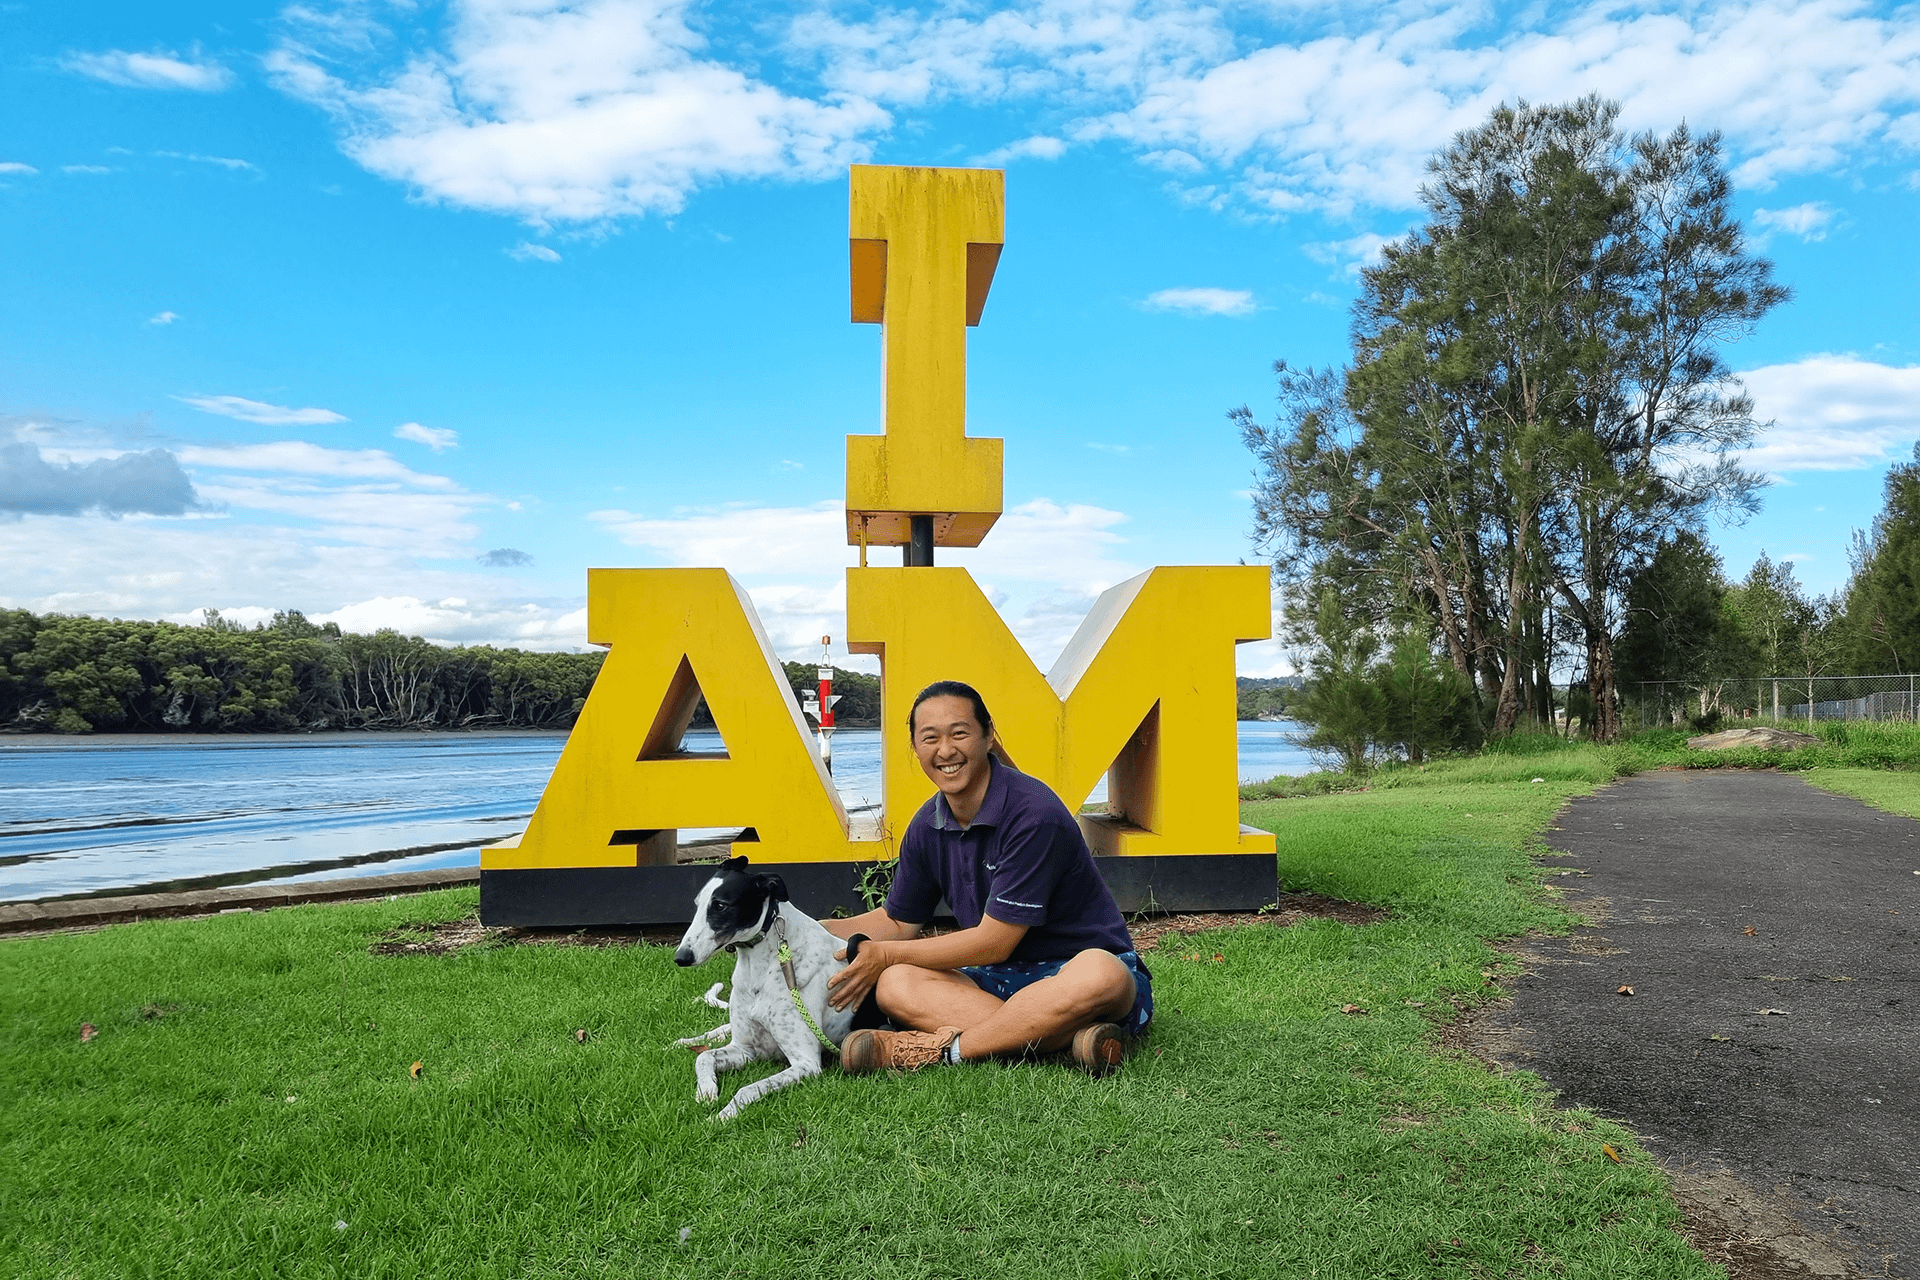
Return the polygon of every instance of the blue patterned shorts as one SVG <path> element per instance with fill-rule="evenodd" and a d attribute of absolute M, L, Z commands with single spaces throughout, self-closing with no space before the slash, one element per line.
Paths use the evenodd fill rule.
<path fill-rule="evenodd" d="M 1020 990 L 1036 982 L 1056 975 L 1068 961 L 1059 959 L 964 967 L 960 970 L 984 991 L 1004 1001 Z M 1143 1036 L 1149 1029 L 1153 1011 L 1151 975 L 1136 952 L 1130 951 L 1115 955 L 1133 974 L 1136 985 L 1136 1000 L 1122 1027 L 1132 1036 Z"/>

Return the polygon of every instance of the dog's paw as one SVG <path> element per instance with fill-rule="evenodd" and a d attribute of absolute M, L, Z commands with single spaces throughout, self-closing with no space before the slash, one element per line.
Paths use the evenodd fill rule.
<path fill-rule="evenodd" d="M 719 1093 L 717 1086 L 710 1087 L 702 1085 L 697 1087 L 695 1096 L 697 1102 L 710 1103 L 718 1100 Z"/>

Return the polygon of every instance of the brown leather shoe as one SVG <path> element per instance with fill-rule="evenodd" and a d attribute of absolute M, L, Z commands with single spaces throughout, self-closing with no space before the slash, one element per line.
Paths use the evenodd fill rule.
<path fill-rule="evenodd" d="M 960 1034 L 960 1028 L 944 1027 L 934 1032 L 912 1031 L 858 1030 L 848 1036 L 841 1046 L 841 1064 L 843 1071 L 856 1074 L 885 1069 L 912 1071 L 943 1059 L 949 1046 Z"/>
<path fill-rule="evenodd" d="M 1124 1058 L 1126 1050 L 1126 1040 L 1122 1027 L 1111 1023 L 1097 1023 L 1076 1033 L 1072 1045 L 1072 1055 L 1077 1066 L 1096 1078 L 1108 1075 L 1118 1070 Z"/>

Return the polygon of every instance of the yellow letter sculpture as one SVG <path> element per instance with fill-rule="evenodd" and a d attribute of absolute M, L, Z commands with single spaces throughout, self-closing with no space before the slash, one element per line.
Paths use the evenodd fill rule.
<path fill-rule="evenodd" d="M 524 836 L 487 851 L 485 868 L 673 866 L 678 827 L 753 828 L 760 841 L 733 846 L 757 861 L 871 859 L 883 856 L 879 844 L 849 842 L 847 814 L 813 745 L 790 686 L 746 594 L 724 569 L 598 569 L 589 571 L 588 637 L 611 650 Z M 678 746 L 703 692 L 726 751 L 715 756 L 683 753 Z"/>
<path fill-rule="evenodd" d="M 1002 247 L 1004 222 L 1004 175 L 1001 171 L 854 166 L 851 179 L 850 258 L 853 321 L 882 324 L 884 436 L 850 435 L 847 439 L 847 512 L 849 545 L 905 545 L 912 514 L 932 514 L 935 546 L 978 546 L 1003 509 L 1003 441 L 966 437 L 966 327 L 978 324 Z"/>
<path fill-rule="evenodd" d="M 1109 777 L 1108 815 L 1081 819 L 1096 855 L 1274 853 L 1274 836 L 1242 827 L 1238 819 L 1235 644 L 1271 635 L 1268 575 L 1263 567 L 1156 568 L 1104 592 L 1049 674 L 1043 678 L 965 569 L 875 568 L 848 571 L 849 650 L 879 655 L 883 663 L 883 735 L 899 733 L 899 747 L 884 751 L 884 813 L 894 837 L 933 790 L 906 743 L 904 725 L 916 691 L 939 679 L 958 679 L 976 687 L 992 711 L 1000 743 L 1016 768 L 1049 784 L 1073 810 L 1080 809 L 1104 773 Z"/>
<path fill-rule="evenodd" d="M 482 915 L 490 923 L 578 925 L 683 921 L 706 868 L 676 863 L 678 828 L 751 827 L 733 850 L 779 864 L 797 901 L 819 915 L 836 904 L 857 908 L 857 863 L 888 858 L 931 788 L 909 749 L 904 722 L 915 691 L 938 679 L 963 679 L 983 692 L 1010 760 L 1080 809 L 1104 772 L 1110 782 L 1108 812 L 1080 820 L 1121 905 L 1199 910 L 1257 906 L 1274 895 L 1274 836 L 1239 825 L 1234 645 L 1271 635 L 1267 570 L 1253 566 L 1156 568 L 1105 592 L 1048 675 L 1043 677 L 963 568 L 865 568 L 864 546 L 907 544 L 916 518 L 931 517 L 933 546 L 977 546 L 1003 511 L 1002 441 L 966 436 L 966 327 L 978 323 L 1000 255 L 1004 225 L 1003 174 L 997 171 L 855 166 L 851 178 L 850 269 L 853 320 L 883 325 L 883 434 L 847 436 L 847 527 L 864 567 L 847 570 L 849 648 L 882 660 L 883 814 L 856 831 L 814 749 L 791 688 L 748 597 L 723 569 L 590 570 L 588 637 L 611 651 L 524 835 L 482 853 Z M 687 755 L 679 745 L 702 692 L 726 747 L 718 756 Z"/>

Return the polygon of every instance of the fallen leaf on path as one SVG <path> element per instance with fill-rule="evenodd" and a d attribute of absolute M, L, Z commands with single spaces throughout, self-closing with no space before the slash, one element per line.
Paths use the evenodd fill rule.
<path fill-rule="evenodd" d="M 1716 1042 L 1729 1042 L 1732 1038 L 1728 1036 L 1715 1034 L 1709 1037 L 1710 1040 Z"/>
<path fill-rule="evenodd" d="M 1750 937 L 1757 936 L 1757 929 L 1752 926 L 1747 926 L 1742 930 L 1743 936 L 1748 936 Z"/>
<path fill-rule="evenodd" d="M 1615 1163 L 1622 1163 L 1622 1158 L 1616 1150 L 1609 1144 L 1603 1144 L 1602 1149 L 1603 1153 Z"/>
<path fill-rule="evenodd" d="M 1617 995 L 1632 997 L 1635 993 L 1632 986 L 1623 984 L 1617 988 Z"/>
<path fill-rule="evenodd" d="M 409 1069 L 409 1076 L 413 1079 L 417 1079 L 421 1077 L 424 1069 L 423 1061 L 416 1060 Z"/>
<path fill-rule="evenodd" d="M 1832 982 L 1849 982 L 1854 981 L 1854 978 L 1844 975 L 1826 975 L 1826 980 Z"/>
<path fill-rule="evenodd" d="M 1347 1015 L 1367 1015 L 1369 1011 L 1361 1006 L 1350 1004 L 1343 1004 L 1340 1008 L 1340 1012 Z"/>
<path fill-rule="evenodd" d="M 573 1037 L 577 1043 L 585 1043 L 588 1033 L 586 1029 L 580 1028 L 573 1031 Z"/>
<path fill-rule="evenodd" d="M 1761 1008 L 1755 1012 L 1759 1015 L 1786 1016 L 1791 1012 L 1787 1010 L 1776 1008 Z"/>
<path fill-rule="evenodd" d="M 90 1023 L 83 1022 L 80 1031 L 80 1043 L 86 1043 L 96 1036 L 97 1032 L 96 1028 Z"/>

